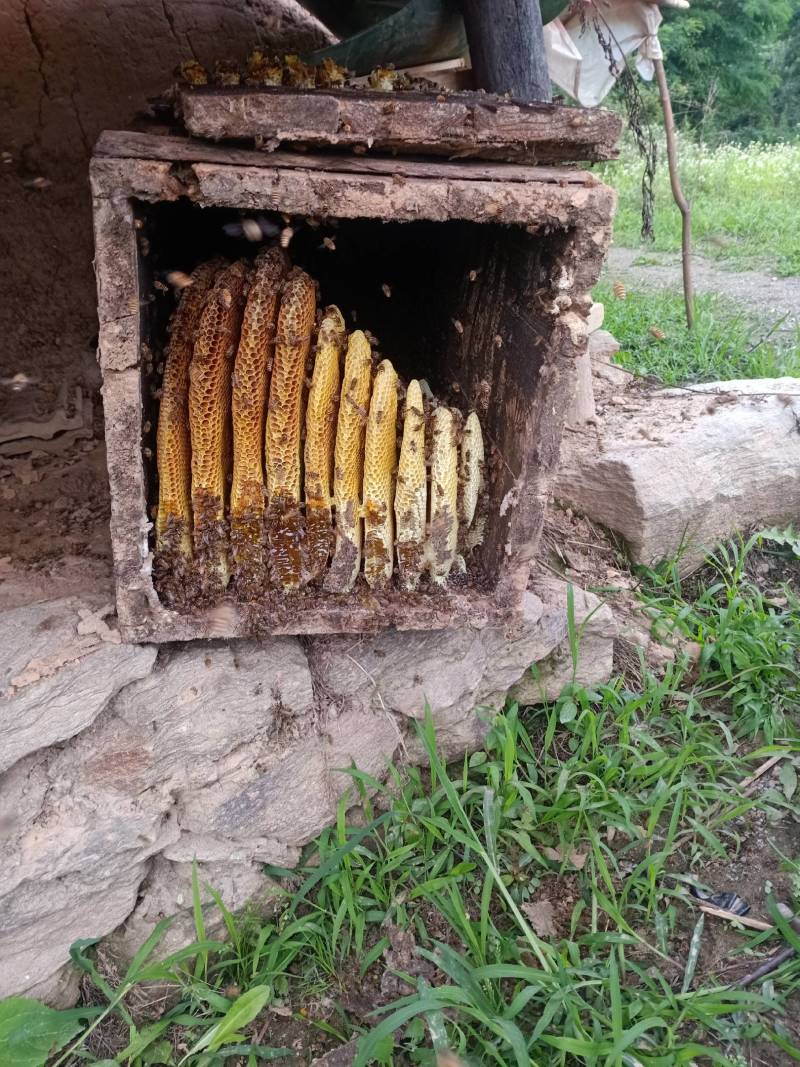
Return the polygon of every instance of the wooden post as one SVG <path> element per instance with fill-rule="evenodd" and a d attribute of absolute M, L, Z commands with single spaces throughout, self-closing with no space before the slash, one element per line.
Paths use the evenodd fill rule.
<path fill-rule="evenodd" d="M 682 262 L 683 282 L 687 327 L 692 330 L 694 320 L 694 295 L 691 262 L 691 208 L 683 193 L 678 172 L 674 119 L 669 91 L 663 61 L 655 58 L 654 63 L 664 118 L 668 164 L 672 193 L 682 217 Z"/>
<path fill-rule="evenodd" d="M 550 80 L 545 50 L 541 12 L 538 0 L 492 0 L 491 4 L 484 0 L 459 0 L 465 24 L 476 88 L 499 94 L 508 93 L 520 100 L 551 102 Z"/>

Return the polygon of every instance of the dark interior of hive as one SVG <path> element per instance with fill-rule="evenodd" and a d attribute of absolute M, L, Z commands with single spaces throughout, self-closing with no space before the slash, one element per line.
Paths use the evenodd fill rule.
<path fill-rule="evenodd" d="M 348 330 L 360 328 L 375 336 L 378 356 L 391 360 L 402 382 L 424 377 L 436 402 L 479 415 L 486 451 L 480 510 L 486 518 L 482 541 L 465 556 L 466 572 L 453 569 L 442 590 L 423 577 L 415 593 L 402 592 L 397 577 L 379 594 L 394 601 L 467 592 L 491 593 L 508 563 L 509 530 L 515 522 L 529 523 L 532 517 L 517 515 L 519 479 L 527 464 L 536 463 L 536 401 L 540 372 L 548 349 L 553 318 L 545 310 L 554 297 L 553 280 L 570 234 L 560 229 L 537 235 L 517 226 L 456 220 L 397 222 L 368 219 L 308 220 L 289 219 L 294 232 L 288 249 L 293 264 L 306 270 L 318 282 L 320 307 L 335 303 L 342 310 Z M 177 297 L 167 278 L 172 271 L 188 272 L 211 256 L 252 259 L 264 245 L 230 233 L 231 223 L 240 222 L 246 213 L 223 208 L 200 208 L 185 199 L 170 203 L 134 204 L 140 243 L 140 292 L 144 294 L 141 329 L 147 355 L 142 362 L 143 431 L 142 444 L 150 519 L 155 515 L 158 498 L 156 433 L 168 322 Z M 298 602 L 298 596 L 265 587 L 263 602 L 274 611 L 277 599 Z M 307 586 L 299 594 L 299 603 L 331 600 L 324 592 Z M 369 594 L 362 571 L 350 596 Z M 267 212 L 258 216 L 284 228 L 287 219 Z M 237 596 L 235 578 L 225 596 Z"/>

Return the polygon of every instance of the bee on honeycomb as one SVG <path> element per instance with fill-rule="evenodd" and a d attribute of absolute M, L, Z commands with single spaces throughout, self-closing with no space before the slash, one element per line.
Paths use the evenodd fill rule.
<path fill-rule="evenodd" d="M 376 594 L 392 585 L 410 595 L 420 588 L 444 587 L 482 540 L 485 452 L 481 423 L 474 410 L 465 414 L 438 402 L 425 380 L 402 381 L 391 361 L 376 356 L 370 333 L 357 329 L 349 334 L 341 311 L 333 305 L 318 310 L 315 279 L 291 262 L 279 240 L 258 254 L 254 263 L 213 260 L 196 268 L 176 290 L 177 306 L 170 323 L 157 432 L 158 504 L 155 521 L 154 575 L 159 592 L 170 606 L 211 603 L 230 595 L 253 605 L 273 595 L 301 595 L 305 587 L 320 595 L 349 593 L 359 581 Z"/>

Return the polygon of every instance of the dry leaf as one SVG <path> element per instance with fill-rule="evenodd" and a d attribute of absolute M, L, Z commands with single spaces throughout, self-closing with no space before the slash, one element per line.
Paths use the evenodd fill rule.
<path fill-rule="evenodd" d="M 558 930 L 556 925 L 554 908 L 551 902 L 546 899 L 534 902 L 521 904 L 521 907 L 536 934 L 541 937 L 553 937 L 558 936 Z"/>
<path fill-rule="evenodd" d="M 569 856 L 569 862 L 578 870 L 582 870 L 585 865 L 588 853 L 581 853 L 574 849 Z M 564 854 L 560 848 L 554 848 L 546 847 L 541 849 L 542 854 L 553 862 L 562 863 L 564 859 Z"/>

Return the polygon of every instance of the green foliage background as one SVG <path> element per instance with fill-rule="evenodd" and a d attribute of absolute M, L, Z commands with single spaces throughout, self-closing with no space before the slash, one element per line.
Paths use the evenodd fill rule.
<path fill-rule="evenodd" d="M 660 34 L 676 117 L 680 125 L 694 129 L 706 139 L 733 137 L 737 140 L 788 138 L 800 135 L 800 0 L 693 0 L 689 12 L 663 7 L 664 21 Z"/>

